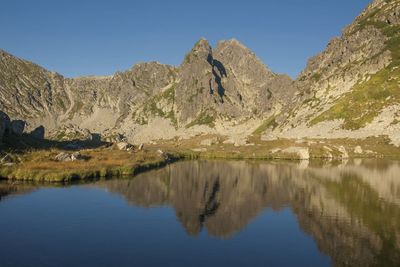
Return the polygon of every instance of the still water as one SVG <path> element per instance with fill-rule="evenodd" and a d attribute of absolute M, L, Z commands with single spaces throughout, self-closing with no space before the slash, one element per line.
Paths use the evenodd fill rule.
<path fill-rule="evenodd" d="M 144 173 L 133 178 L 96 181 L 87 184 L 66 186 L 0 183 L 0 266 L 207 266 L 400 266 L 400 162 L 390 161 L 358 161 L 339 164 L 251 162 L 239 161 L 196 161 L 180 162 L 159 170 Z"/>

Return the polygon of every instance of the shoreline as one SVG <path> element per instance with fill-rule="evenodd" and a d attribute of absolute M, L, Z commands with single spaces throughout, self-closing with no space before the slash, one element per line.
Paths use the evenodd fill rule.
<path fill-rule="evenodd" d="M 283 139 L 272 141 L 262 141 L 256 138 L 250 139 L 251 143 L 239 146 L 226 143 L 216 136 L 206 135 L 184 140 L 162 140 L 157 143 L 145 145 L 145 149 L 130 145 L 129 149 L 120 150 L 117 145 L 108 145 L 92 148 L 70 150 L 60 147 L 52 147 L 44 141 L 40 142 L 36 147 L 30 146 L 23 147 L 18 150 L 14 145 L 0 151 L 0 179 L 15 181 L 32 181 L 56 183 L 69 183 L 79 181 L 116 177 L 131 176 L 165 166 L 170 163 L 181 160 L 215 159 L 220 160 L 248 160 L 296 162 L 303 161 L 320 161 L 328 163 L 341 163 L 354 159 L 377 159 L 400 160 L 400 148 L 390 144 L 386 138 L 376 137 L 363 140 L 353 139 L 338 139 L 334 140 L 318 139 L 295 140 Z M 71 155 L 76 153 L 80 155 L 80 159 L 64 161 L 56 158 L 61 154 Z M 4 158 L 9 154 L 9 161 L 4 162 Z"/>
<path fill-rule="evenodd" d="M 340 157 L 325 157 L 322 155 L 311 154 L 308 159 L 302 159 L 296 153 L 275 155 L 271 153 L 267 153 L 262 156 L 239 154 L 241 153 L 224 153 L 196 152 L 185 150 L 165 150 L 167 157 L 158 154 L 154 150 L 150 150 L 132 153 L 124 151 L 115 151 L 103 149 L 98 149 L 91 151 L 83 151 L 82 155 L 91 155 L 91 160 L 80 162 L 56 162 L 51 160 L 49 156 L 61 151 L 38 151 L 30 152 L 24 155 L 26 161 L 9 166 L 0 165 L 0 180 L 10 181 L 56 183 L 62 183 L 69 184 L 81 181 L 87 181 L 108 178 L 121 178 L 125 176 L 135 176 L 141 173 L 164 167 L 171 163 L 186 160 L 244 160 L 293 163 L 294 162 L 317 162 L 335 164 L 341 164 L 346 161 L 358 159 L 375 159 L 400 160 L 400 157 L 382 155 L 378 157 L 372 155 Z M 103 153 L 110 153 L 111 158 L 118 157 L 123 154 L 131 156 L 124 161 L 111 165 L 108 163 L 109 159 L 102 159 Z M 34 165 L 38 158 L 32 155 L 45 154 L 38 166 Z M 90 165 L 91 161 L 99 161 L 94 165 Z M 135 160 L 136 155 L 140 157 Z"/>

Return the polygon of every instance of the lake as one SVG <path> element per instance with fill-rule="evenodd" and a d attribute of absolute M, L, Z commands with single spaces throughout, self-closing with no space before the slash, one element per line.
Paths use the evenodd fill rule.
<path fill-rule="evenodd" d="M 307 162 L 221 161 L 184 161 L 130 178 L 93 181 L 89 183 L 63 186 L 43 184 L 0 182 L 0 266 L 211 266 L 400 266 L 400 162 L 377 160 L 355 160 L 350 162 L 333 163 Z"/>

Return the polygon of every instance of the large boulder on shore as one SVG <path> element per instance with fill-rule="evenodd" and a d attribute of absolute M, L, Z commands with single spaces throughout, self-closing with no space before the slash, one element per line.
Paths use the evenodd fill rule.
<path fill-rule="evenodd" d="M 127 138 L 122 134 L 117 132 L 116 131 L 111 129 L 106 129 L 101 135 L 101 140 L 106 142 L 111 143 L 127 142 Z"/>
<path fill-rule="evenodd" d="M 84 160 L 84 158 L 80 153 L 80 152 L 69 153 L 65 152 L 60 152 L 62 153 L 57 154 L 54 159 L 55 160 L 59 162 L 64 162 L 73 161 Z"/>
<path fill-rule="evenodd" d="M 125 142 L 120 142 L 116 144 L 116 146 L 119 150 L 123 150 L 128 151 L 133 149 L 133 145 L 129 143 Z"/>
<path fill-rule="evenodd" d="M 309 149 L 304 147 L 290 147 L 285 149 L 284 148 L 283 152 L 294 154 L 296 154 L 300 160 L 309 160 L 310 158 L 310 156 Z"/>
<path fill-rule="evenodd" d="M 10 124 L 10 120 L 9 116 L 5 113 L 1 111 L 0 112 L 0 144 L 3 140 L 3 137 L 8 129 L 9 129 Z"/>
<path fill-rule="evenodd" d="M 10 130 L 11 134 L 18 135 L 16 136 L 21 136 L 23 134 L 26 124 L 26 122 L 22 120 L 13 120 L 10 125 Z"/>
<path fill-rule="evenodd" d="M 32 131 L 30 133 L 31 136 L 37 139 L 44 139 L 45 134 L 45 130 L 44 126 L 40 125 L 42 126 L 40 126 L 36 128 Z"/>

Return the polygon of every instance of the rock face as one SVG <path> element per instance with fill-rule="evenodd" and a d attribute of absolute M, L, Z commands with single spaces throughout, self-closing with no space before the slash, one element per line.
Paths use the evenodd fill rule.
<path fill-rule="evenodd" d="M 262 122 L 260 133 L 263 139 L 317 137 L 335 138 L 350 137 L 362 138 L 378 135 L 388 135 L 394 144 L 400 145 L 399 129 L 400 97 L 398 91 L 400 72 L 400 19 L 400 0 L 387 1 L 374 0 L 352 24 L 345 28 L 341 37 L 333 39 L 322 53 L 310 59 L 305 69 L 295 81 L 284 75 L 275 74 L 245 46 L 235 39 L 219 42 L 214 50 L 205 39 L 200 39 L 186 56 L 179 68 L 154 62 L 137 64 L 127 71 L 104 77 L 85 77 L 69 79 L 0 50 L 0 107 L 12 118 L 26 121 L 30 131 L 42 124 L 48 133 L 63 131 L 67 125 L 98 134 L 119 133 L 130 142 L 134 141 L 139 143 L 159 139 L 170 139 L 176 136 L 189 137 L 199 134 L 213 134 L 226 135 L 230 139 L 245 140 L 247 136 L 259 129 Z"/>
<path fill-rule="evenodd" d="M 6 131 L 8 131 L 10 123 L 10 119 L 7 114 L 3 113 L 5 112 L 0 111 L 0 143 L 2 143 L 4 135 L 5 135 Z"/>
<path fill-rule="evenodd" d="M 10 125 L 10 130 L 11 134 L 13 134 L 19 136 L 23 134 L 25 128 L 26 122 L 22 120 L 13 120 Z"/>

